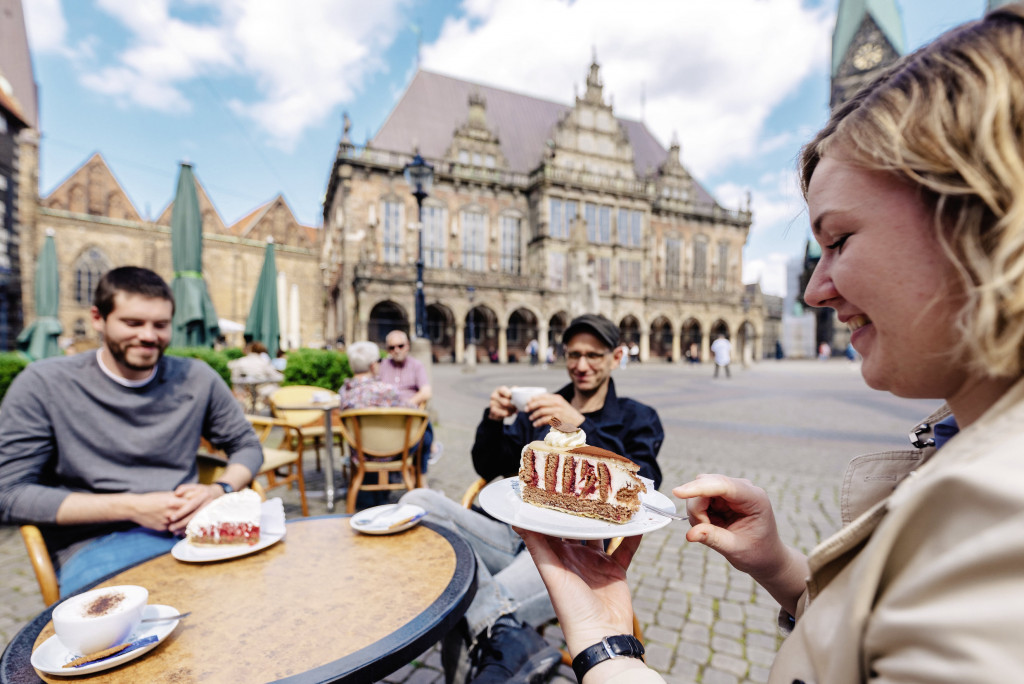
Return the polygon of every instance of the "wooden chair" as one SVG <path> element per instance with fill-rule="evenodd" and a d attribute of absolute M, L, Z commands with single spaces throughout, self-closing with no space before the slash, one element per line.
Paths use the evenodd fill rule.
<path fill-rule="evenodd" d="M 300 428 L 304 439 L 312 443 L 316 456 L 316 466 L 318 473 L 321 469 L 320 448 L 325 436 L 325 425 L 324 412 L 318 409 L 301 410 L 295 409 L 283 409 L 278 406 L 300 405 L 312 403 L 314 393 L 326 392 L 324 388 L 316 386 L 300 385 L 290 385 L 278 389 L 265 399 L 269 404 L 274 417 Z M 340 445 L 341 441 L 339 433 L 334 432 L 333 437 Z M 336 420 L 332 425 L 332 431 L 337 425 Z"/>
<path fill-rule="evenodd" d="M 468 487 L 461 500 L 461 504 L 464 508 L 468 509 L 472 508 L 474 501 L 481 490 L 488 484 L 488 480 L 483 478 L 479 478 Z M 635 612 L 633 618 L 633 635 L 643 644 L 643 631 Z M 623 541 L 623 537 L 616 537 L 610 540 L 607 549 L 607 553 L 612 553 L 618 546 Z M 572 659 L 566 648 L 560 648 L 560 652 L 563 664 L 571 667 L 572 663 Z M 538 627 L 538 632 L 543 633 L 547 626 L 557 624 L 557 618 L 556 618 L 547 623 Z"/>
<path fill-rule="evenodd" d="M 404 489 L 413 489 L 422 484 L 422 441 L 429 417 L 426 411 L 400 407 L 353 409 L 339 413 L 339 431 L 350 448 L 352 473 L 347 498 L 347 513 L 355 513 L 356 498 L 360 490 L 377 491 Z M 367 473 L 377 473 L 376 484 L 363 484 Z M 402 482 L 391 483 L 388 476 L 394 471 L 401 475 Z"/>
<path fill-rule="evenodd" d="M 303 444 L 304 440 L 301 428 L 279 419 L 253 415 L 245 416 L 253 426 L 263 447 L 264 461 L 254 478 L 254 490 L 258 484 L 255 477 L 264 476 L 268 479 L 266 488 L 259 486 L 265 499 L 265 493 L 278 487 L 295 485 L 299 493 L 302 516 L 309 516 L 303 469 Z M 218 480 L 228 464 L 227 458 L 223 451 L 214 449 L 205 439 L 201 439 L 201 451 L 199 455 L 199 482 L 214 482 Z M 277 446 L 267 446 L 270 436 L 276 429 L 280 430 L 281 439 Z M 283 476 L 277 473 L 282 468 L 288 468 L 288 474 Z"/>
<path fill-rule="evenodd" d="M 57 602 L 60 598 L 59 581 L 43 536 L 38 526 L 33 524 L 25 524 L 20 526 L 20 530 L 44 603 L 48 606 Z M 251 487 L 260 495 L 261 499 L 265 499 L 265 493 L 261 485 L 254 481 Z M 214 483 L 214 479 L 206 480 L 202 478 L 202 466 L 201 469 L 200 482 L 207 484 Z"/>

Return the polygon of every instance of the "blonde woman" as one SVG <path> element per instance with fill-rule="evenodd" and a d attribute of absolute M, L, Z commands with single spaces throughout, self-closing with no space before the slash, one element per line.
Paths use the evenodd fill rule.
<path fill-rule="evenodd" d="M 1009 682 L 1024 677 L 1024 367 L 1024 5 L 1015 3 L 950 32 L 901 61 L 838 111 L 801 153 L 802 186 L 822 256 L 805 294 L 809 305 L 832 307 L 849 327 L 867 384 L 903 397 L 945 399 L 945 405 L 916 432 L 917 449 L 905 454 L 874 455 L 853 460 L 843 491 L 844 528 L 807 556 L 782 544 L 767 494 L 750 482 L 708 474 L 673 490 L 685 502 L 692 527 L 686 539 L 711 547 L 766 588 L 781 605 L 783 622 L 793 628 L 776 657 L 769 681 L 840 684 L 864 682 Z M 662 679 L 634 656 L 608 657 L 600 643 L 629 634 L 631 610 L 625 572 L 640 540 L 632 537 L 609 557 L 598 549 L 522 532 L 550 591 L 571 652 L 580 655 L 582 682 L 656 682 Z"/>

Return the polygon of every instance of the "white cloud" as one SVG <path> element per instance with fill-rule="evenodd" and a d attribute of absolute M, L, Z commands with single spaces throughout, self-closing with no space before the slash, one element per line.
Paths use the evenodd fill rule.
<path fill-rule="evenodd" d="M 404 25 L 400 11 L 411 0 L 382 0 L 368 4 L 357 0 L 306 0 L 300 3 L 282 3 L 276 0 L 189 0 L 191 12 L 187 20 L 172 10 L 184 6 L 167 0 L 98 0 L 98 5 L 122 26 L 128 35 L 128 46 L 116 54 L 114 63 L 85 71 L 81 77 L 83 84 L 99 93 L 114 96 L 123 104 L 162 111 L 190 111 L 185 86 L 201 78 L 216 91 L 218 78 L 242 77 L 248 79 L 254 98 L 233 98 L 228 104 L 237 115 L 253 120 L 270 141 L 285 149 L 292 148 L 304 131 L 324 120 L 339 104 L 354 97 L 369 74 L 387 68 L 380 56 Z"/>
<path fill-rule="evenodd" d="M 744 283 L 760 283 L 763 293 L 785 297 L 787 291 L 786 280 L 786 264 L 793 256 L 775 251 L 762 258 L 744 261 L 742 278 Z"/>
<path fill-rule="evenodd" d="M 645 122 L 664 143 L 678 130 L 684 163 L 701 177 L 761 153 L 763 144 L 778 145 L 778 141 L 760 141 L 767 115 L 810 75 L 826 69 L 833 18 L 830 10 L 805 7 L 801 0 L 744 0 L 692 2 L 649 0 L 626 5 L 616 0 L 464 0 L 460 17 L 448 18 L 437 41 L 423 48 L 424 64 L 427 68 L 564 102 L 572 100 L 572 84 L 582 85 L 592 48 L 596 48 L 607 97 L 612 97 L 619 116 L 641 118 L 641 92 L 646 93 Z"/>

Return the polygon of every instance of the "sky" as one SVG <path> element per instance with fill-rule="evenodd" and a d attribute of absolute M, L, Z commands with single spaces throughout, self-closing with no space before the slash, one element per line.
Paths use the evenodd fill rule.
<path fill-rule="evenodd" d="M 802 252 L 810 231 L 795 179 L 797 149 L 827 120 L 831 39 L 838 0 L 417 0 L 50 0 L 23 0 L 40 102 L 40 193 L 47 196 L 94 153 L 100 152 L 142 216 L 156 218 L 173 198 L 179 162 L 189 161 L 227 225 L 281 193 L 300 222 L 320 226 L 321 206 L 346 111 L 352 122 L 351 139 L 361 145 L 378 131 L 420 64 L 424 69 L 568 104 L 582 88 L 594 54 L 601 66 L 605 92 L 619 117 L 642 120 L 665 147 L 677 137 L 684 166 L 727 208 L 740 208 L 750 192 L 754 217 L 744 254 L 743 282 L 760 282 L 765 293 L 785 294 L 785 262 Z M 986 0 L 896 0 L 903 18 L 905 47 L 911 51 L 948 28 L 982 15 Z"/>

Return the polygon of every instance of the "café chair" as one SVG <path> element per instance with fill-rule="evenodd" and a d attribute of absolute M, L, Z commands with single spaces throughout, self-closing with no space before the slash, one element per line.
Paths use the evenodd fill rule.
<path fill-rule="evenodd" d="M 461 500 L 461 505 L 467 509 L 472 509 L 475 500 L 482 489 L 488 484 L 488 480 L 481 477 L 469 485 Z M 643 630 L 634 611 L 633 620 L 633 636 L 643 644 Z M 606 548 L 607 553 L 611 553 L 623 542 L 623 537 L 616 537 L 611 539 Z M 559 648 L 563 664 L 571 667 L 572 659 L 568 651 L 564 648 Z M 548 625 L 557 625 L 557 617 L 547 623 L 538 627 L 538 632 L 543 633 Z"/>
<path fill-rule="evenodd" d="M 352 474 L 349 485 L 346 510 L 350 514 L 355 512 L 356 499 L 360 489 L 367 491 L 379 491 L 403 489 L 410 490 L 422 485 L 422 441 L 429 417 L 427 411 L 401 407 L 382 407 L 345 410 L 338 414 L 340 425 L 338 429 L 349 448 Z M 377 475 L 377 483 L 364 483 L 366 476 L 372 473 Z M 392 472 L 401 474 L 401 481 L 392 483 L 389 476 Z"/>
<path fill-rule="evenodd" d="M 323 387 L 306 385 L 289 385 L 276 390 L 266 398 L 273 416 L 301 428 L 303 438 L 314 446 L 316 457 L 316 470 L 321 471 L 320 448 L 325 436 L 324 411 L 317 409 L 283 409 L 278 406 L 300 405 L 312 403 L 314 394 L 327 391 Z M 340 436 L 335 432 L 332 437 L 340 444 Z M 333 421 L 332 430 L 338 424 Z"/>
<path fill-rule="evenodd" d="M 38 526 L 33 524 L 22 524 L 20 530 L 40 591 L 42 599 L 47 606 L 52 605 L 60 599 L 59 581 L 42 533 Z M 250 487 L 260 495 L 261 499 L 265 499 L 265 491 L 259 483 L 254 481 Z M 200 466 L 200 483 L 209 484 L 216 480 L 203 480 L 203 468 Z"/>

